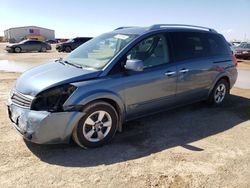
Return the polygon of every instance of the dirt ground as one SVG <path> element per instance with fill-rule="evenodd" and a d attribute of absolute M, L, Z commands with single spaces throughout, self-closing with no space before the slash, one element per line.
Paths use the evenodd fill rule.
<path fill-rule="evenodd" d="M 20 73 L 0 72 L 0 187 L 128 187 L 228 187 L 250 187 L 250 90 L 245 90 L 238 88 L 233 88 L 227 103 L 220 107 L 210 107 L 203 103 L 198 103 L 155 115 L 126 124 L 124 132 L 117 134 L 111 143 L 101 148 L 84 150 L 73 144 L 65 145 L 38 145 L 26 142 L 22 138 L 12 126 L 7 116 L 5 103 L 8 97 L 10 89 Z M 1 48 L 0 53 L 0 59 L 28 61 L 39 61 L 41 57 L 45 60 L 64 55 L 56 52 L 25 54 L 5 54 Z M 240 63 L 239 69 L 250 69 L 249 63 Z"/>

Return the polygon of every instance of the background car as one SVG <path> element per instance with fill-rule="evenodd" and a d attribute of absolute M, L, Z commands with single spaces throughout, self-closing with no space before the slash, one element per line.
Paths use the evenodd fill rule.
<path fill-rule="evenodd" d="M 45 42 L 49 44 L 56 44 L 58 42 L 55 40 L 49 39 L 51 40 L 46 40 Z"/>
<path fill-rule="evenodd" d="M 240 41 L 234 41 L 230 43 L 235 47 L 237 47 L 242 43 Z"/>
<path fill-rule="evenodd" d="M 74 38 L 67 41 L 63 43 L 61 43 L 56 46 L 56 50 L 60 52 L 70 52 L 78 47 L 89 40 L 93 38 L 89 37 L 76 37 L 78 38 Z"/>
<path fill-rule="evenodd" d="M 66 39 L 59 38 L 55 39 L 57 42 L 58 43 L 62 43 L 68 41 L 70 39 Z"/>
<path fill-rule="evenodd" d="M 31 51 L 46 52 L 47 50 L 51 50 L 51 46 L 50 45 L 46 43 L 41 41 L 31 40 L 25 40 L 18 43 L 12 44 L 10 44 L 6 46 L 5 50 L 9 52 L 14 52 L 18 53 L 23 52 L 31 52 Z"/>
<path fill-rule="evenodd" d="M 246 42 L 242 43 L 236 48 L 235 49 L 235 56 L 240 59 L 250 59 L 250 43 L 244 43 Z"/>

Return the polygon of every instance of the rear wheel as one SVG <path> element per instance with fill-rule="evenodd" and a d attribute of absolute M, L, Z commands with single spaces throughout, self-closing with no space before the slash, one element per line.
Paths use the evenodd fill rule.
<path fill-rule="evenodd" d="M 46 47 L 42 47 L 40 51 L 42 52 L 46 52 L 47 51 Z"/>
<path fill-rule="evenodd" d="M 210 94 L 208 102 L 211 104 L 215 105 L 219 105 L 223 103 L 226 99 L 228 97 L 230 88 L 229 85 L 228 81 L 224 79 L 220 79 L 222 80 L 219 80 L 216 84 L 214 88 Z"/>
<path fill-rule="evenodd" d="M 20 53 L 21 52 L 21 48 L 19 47 L 17 47 L 13 50 L 17 53 Z"/>
<path fill-rule="evenodd" d="M 100 101 L 87 105 L 83 112 L 85 114 L 81 119 L 78 124 L 75 128 L 73 132 L 73 139 L 80 147 L 87 148 L 92 148 L 101 146 L 107 143 L 114 136 L 117 129 L 118 121 L 118 115 L 116 111 L 113 106 L 108 103 Z"/>

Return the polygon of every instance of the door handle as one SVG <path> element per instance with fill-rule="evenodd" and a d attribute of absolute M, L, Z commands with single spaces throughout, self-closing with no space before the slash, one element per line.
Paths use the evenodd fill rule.
<path fill-rule="evenodd" d="M 167 76 L 171 76 L 177 73 L 174 71 L 169 71 L 164 74 Z"/>
<path fill-rule="evenodd" d="M 186 68 L 182 69 L 178 72 L 183 73 L 189 72 L 189 69 L 184 69 Z"/>

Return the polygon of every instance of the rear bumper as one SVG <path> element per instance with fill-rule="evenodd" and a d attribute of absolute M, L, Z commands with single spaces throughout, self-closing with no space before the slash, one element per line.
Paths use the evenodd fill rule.
<path fill-rule="evenodd" d="M 79 112 L 64 112 L 52 113 L 44 111 L 35 111 L 19 107 L 14 104 L 9 100 L 7 106 L 8 110 L 8 114 L 14 128 L 27 140 L 36 143 L 40 144 L 63 143 L 69 143 L 73 129 L 77 124 L 83 114 Z"/>

